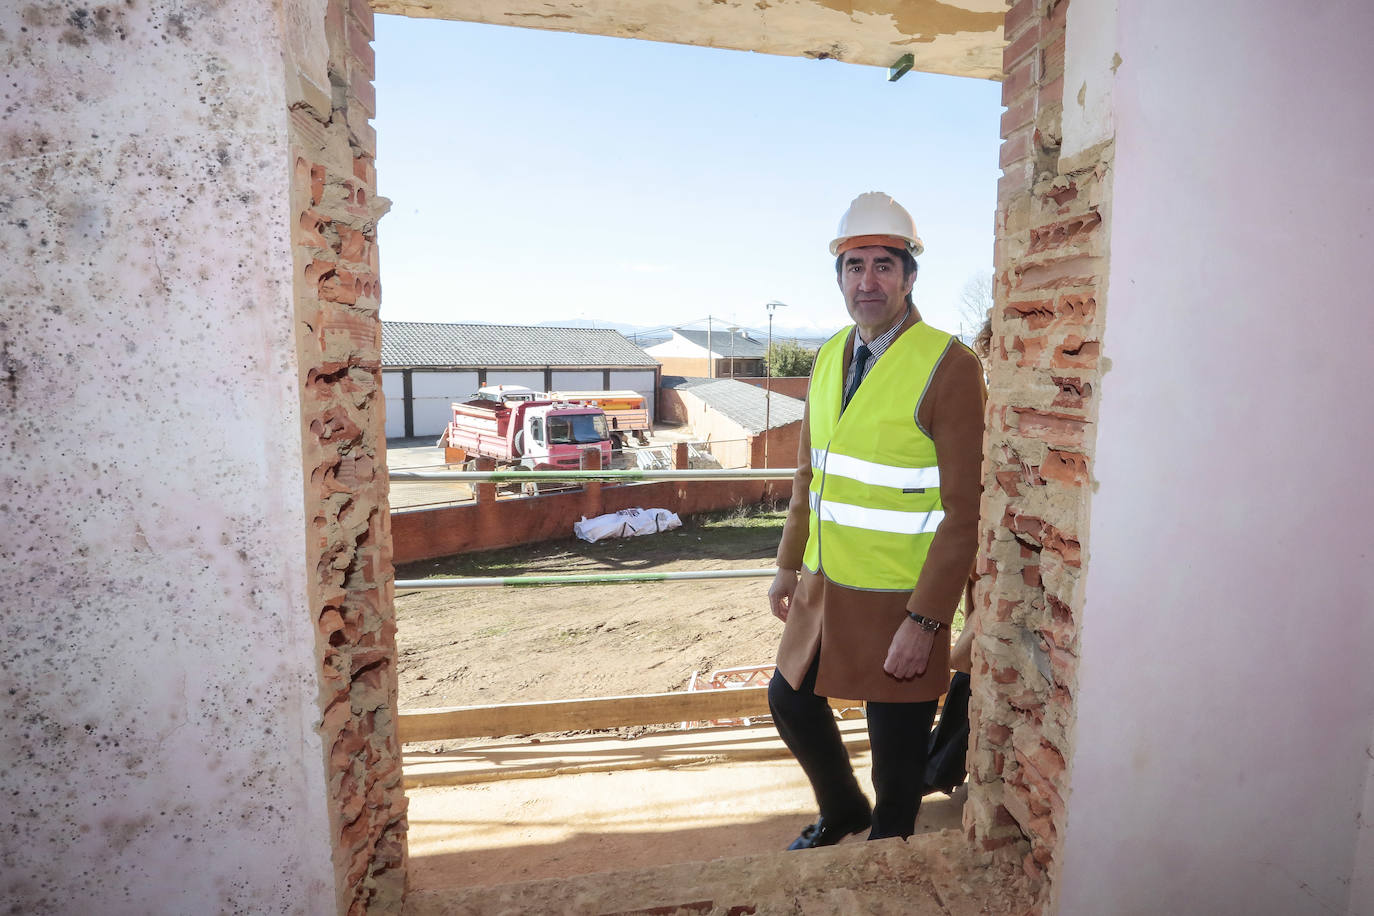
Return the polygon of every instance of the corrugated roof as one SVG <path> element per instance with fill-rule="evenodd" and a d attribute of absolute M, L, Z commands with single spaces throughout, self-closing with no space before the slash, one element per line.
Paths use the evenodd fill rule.
<path fill-rule="evenodd" d="M 605 329 L 382 321 L 382 364 L 389 367 L 484 367 L 503 366 L 624 368 L 629 367 L 657 368 L 658 362 L 615 330 Z"/>
<path fill-rule="evenodd" d="M 741 332 L 732 333 L 724 328 L 710 332 L 710 347 L 719 358 L 765 358 L 767 350 L 766 341 L 761 341 L 748 336 Z M 674 328 L 673 332 L 706 351 L 708 334 L 706 330 Z"/>
<path fill-rule="evenodd" d="M 768 394 L 763 387 L 731 379 L 717 379 L 674 376 L 662 376 L 662 387 L 689 392 L 715 410 L 719 411 L 750 432 L 756 434 L 765 430 L 765 415 L 771 428 L 778 428 L 803 419 L 805 405 L 803 401 L 774 391 L 771 395 L 771 407 L 767 404 Z"/>

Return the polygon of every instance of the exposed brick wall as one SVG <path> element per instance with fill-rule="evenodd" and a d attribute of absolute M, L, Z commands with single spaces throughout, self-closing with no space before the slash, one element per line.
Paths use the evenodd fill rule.
<path fill-rule="evenodd" d="M 325 20 L 332 98 L 300 103 L 291 111 L 293 247 L 305 469 L 311 611 L 318 626 L 318 655 L 323 677 L 320 729 L 327 762 L 339 912 L 399 913 L 404 889 L 406 808 L 395 728 L 397 693 L 393 583 L 380 360 L 379 283 L 375 225 L 388 206 L 375 196 L 375 133 L 368 121 L 374 113 L 373 15 L 365 0 L 330 0 Z"/>
<path fill-rule="evenodd" d="M 971 840 L 982 850 L 1020 859 L 1028 875 L 1044 878 L 1048 902 L 1065 825 L 1066 763 L 1071 757 L 1090 482 L 1099 387 L 1110 147 L 1096 148 L 1068 163 L 1060 158 L 1066 0 L 1019 0 L 1007 12 L 1000 182 L 996 220 L 995 282 L 981 541 L 975 602 L 974 690 L 971 705 L 970 798 L 963 817 Z"/>

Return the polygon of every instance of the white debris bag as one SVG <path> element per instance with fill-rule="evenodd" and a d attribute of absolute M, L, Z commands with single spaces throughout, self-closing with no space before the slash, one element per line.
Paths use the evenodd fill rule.
<path fill-rule="evenodd" d="M 602 515 L 589 519 L 584 517 L 573 526 L 575 535 L 582 540 L 593 543 L 606 538 L 621 538 L 654 534 L 681 527 L 681 521 L 677 514 L 662 508 L 645 509 L 635 508 Z"/>

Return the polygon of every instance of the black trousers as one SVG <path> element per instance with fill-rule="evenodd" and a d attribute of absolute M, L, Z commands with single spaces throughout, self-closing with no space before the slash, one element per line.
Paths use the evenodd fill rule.
<path fill-rule="evenodd" d="M 777 671 L 769 684 L 769 706 L 781 738 L 799 762 L 811 784 L 822 817 L 843 822 L 869 809 L 869 803 L 858 784 L 827 698 L 816 695 L 815 684 L 819 661 L 819 652 L 798 689 L 794 690 Z M 867 703 L 867 720 L 872 756 L 872 779 L 876 802 L 872 807 L 873 823 L 868 839 L 911 836 L 921 802 L 930 734 L 938 703 L 934 700 L 915 703 Z"/>

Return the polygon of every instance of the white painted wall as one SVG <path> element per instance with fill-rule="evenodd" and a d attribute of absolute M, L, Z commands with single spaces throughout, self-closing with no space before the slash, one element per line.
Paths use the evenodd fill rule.
<path fill-rule="evenodd" d="M 487 370 L 486 381 L 487 386 L 502 385 L 521 385 L 541 392 L 545 387 L 545 378 L 542 370 L 527 371 L 517 370 Z"/>
<path fill-rule="evenodd" d="M 707 355 L 707 349 L 694 343 L 674 332 L 672 337 L 667 341 L 648 348 L 644 348 L 644 352 L 656 359 L 679 357 L 704 359 Z M 722 331 L 720 340 L 727 340 L 729 335 Z M 713 349 L 717 344 L 713 335 L 712 343 Z"/>
<path fill-rule="evenodd" d="M 286 61 L 298 56 L 323 79 L 322 41 L 284 41 L 283 22 L 323 22 L 323 3 L 241 0 L 232 4 L 118 4 L 79 11 L 67 4 L 0 4 L 0 33 L 9 97 L 0 117 L 0 580 L 4 585 L 0 793 L 5 811 L 0 839 L 0 911 L 30 913 L 331 913 L 335 911 L 323 752 L 319 741 L 314 626 L 307 607 L 302 470 L 289 246 Z"/>
<path fill-rule="evenodd" d="M 1374 118 L 1369 117 L 1374 7 L 1360 0 L 1294 6 L 1275 0 L 1159 1 L 1119 4 L 1115 46 L 1122 59 L 1111 94 L 1117 131 L 1104 377 L 1079 682 L 1077 727 L 1058 903 L 1061 914 L 1374 914 L 1369 834 L 1371 737 L 1374 733 L 1374 580 L 1371 576 L 1369 465 L 1374 448 L 1367 347 L 1374 334 L 1367 266 L 1374 229 Z M 1075 13 L 1102 0 L 1072 0 Z"/>
<path fill-rule="evenodd" d="M 1070 158 L 1111 138 L 1113 133 L 1112 114 L 1112 91 L 1117 63 L 1116 0 L 1093 0 L 1085 3 L 1070 3 L 1067 12 L 1061 157 Z"/>
<path fill-rule="evenodd" d="M 572 391 L 603 390 L 604 373 L 600 370 L 592 371 L 561 371 L 555 370 L 551 372 L 552 382 L 552 390 L 559 391 Z"/>
<path fill-rule="evenodd" d="M 451 372 L 413 371 L 411 377 L 412 386 L 413 434 L 418 437 L 438 436 L 444 431 L 452 416 L 452 403 L 468 399 L 478 390 L 478 377 L 477 371 Z"/>
<path fill-rule="evenodd" d="M 404 380 L 403 373 L 399 371 L 382 371 L 382 390 L 385 403 L 385 435 L 388 439 L 405 436 L 405 425 Z"/>
<path fill-rule="evenodd" d="M 657 374 L 653 371 L 633 371 L 626 370 L 610 372 L 610 390 L 633 390 L 645 397 L 652 420 L 656 418 L 656 398 L 657 394 L 655 384 Z"/>

